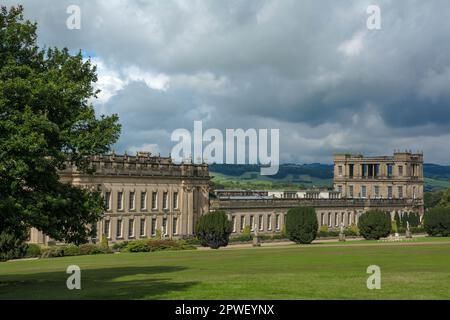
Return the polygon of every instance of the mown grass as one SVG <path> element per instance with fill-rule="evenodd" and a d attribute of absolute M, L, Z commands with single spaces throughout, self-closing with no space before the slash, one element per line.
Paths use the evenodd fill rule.
<path fill-rule="evenodd" d="M 146 253 L 126 253 L 92 256 L 83 256 L 0 263 L 0 299 L 223 299 L 450 299 L 450 238 L 422 238 L 412 243 L 405 243 L 350 242 L 327 246 L 323 245 L 249 248 L 243 249 L 181 251 Z M 66 280 L 69 275 L 65 273 L 67 266 L 76 264 L 81 268 L 82 289 L 69 291 L 66 287 Z M 369 265 L 378 265 L 381 269 L 381 290 L 367 290 L 366 283 L 368 276 L 366 270 Z"/>

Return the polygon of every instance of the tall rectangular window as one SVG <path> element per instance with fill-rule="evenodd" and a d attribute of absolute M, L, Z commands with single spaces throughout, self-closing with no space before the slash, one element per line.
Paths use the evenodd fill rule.
<path fill-rule="evenodd" d="M 129 210 L 135 210 L 135 193 L 136 192 L 133 191 L 129 192 Z"/>
<path fill-rule="evenodd" d="M 174 192 L 173 195 L 173 209 L 178 209 L 178 192 Z"/>
<path fill-rule="evenodd" d="M 144 191 L 142 191 L 141 194 L 140 203 L 140 207 L 142 211 L 147 209 L 146 203 L 147 193 Z"/>
<path fill-rule="evenodd" d="M 111 192 L 106 192 L 105 194 L 105 198 L 104 198 L 106 210 L 111 210 Z"/>
<path fill-rule="evenodd" d="M 388 186 L 388 194 L 387 196 L 390 200 L 393 196 L 393 190 L 392 186 Z"/>
<path fill-rule="evenodd" d="M 403 166 L 399 165 L 401 166 L 398 166 L 398 174 L 399 176 L 403 176 Z"/>
<path fill-rule="evenodd" d="M 362 198 L 366 198 L 367 197 L 367 193 L 366 186 L 361 186 L 361 196 Z"/>
<path fill-rule="evenodd" d="M 259 218 L 259 223 L 258 221 L 259 229 L 261 232 L 264 228 L 263 221 L 263 215 L 260 215 Z"/>
<path fill-rule="evenodd" d="M 157 219 L 156 218 L 152 218 L 151 223 L 151 235 L 154 236 L 156 235 L 157 221 Z"/>
<path fill-rule="evenodd" d="M 106 235 L 107 238 L 110 238 L 110 220 L 105 220 L 104 223 L 104 228 L 103 232 L 105 236 Z"/>
<path fill-rule="evenodd" d="M 276 230 L 280 230 L 280 216 L 278 213 L 276 216 Z"/>
<path fill-rule="evenodd" d="M 269 214 L 267 217 L 267 228 L 270 232 L 272 229 L 272 221 L 271 217 L 273 217 Z"/>
<path fill-rule="evenodd" d="M 236 232 L 236 218 L 233 214 L 232 218 L 232 222 L 231 220 L 232 224 L 232 228 L 233 226 L 232 232 Z"/>
<path fill-rule="evenodd" d="M 128 237 L 130 238 L 134 237 L 134 219 L 129 219 L 128 222 Z"/>
<path fill-rule="evenodd" d="M 377 186 L 374 186 L 374 191 L 375 197 L 377 197 L 378 198 L 380 194 L 379 190 L 379 186 L 375 185 Z"/>
<path fill-rule="evenodd" d="M 243 231 L 245 227 L 245 216 L 243 215 L 241 215 L 240 220 L 240 230 Z"/>
<path fill-rule="evenodd" d="M 157 209 L 157 192 L 152 192 L 152 208 L 153 210 Z"/>
<path fill-rule="evenodd" d="M 167 235 L 167 218 L 163 218 L 162 225 L 163 235 Z"/>
<path fill-rule="evenodd" d="M 338 191 L 341 195 L 342 193 L 342 185 L 338 185 L 337 189 L 338 187 Z"/>
<path fill-rule="evenodd" d="M 145 237 L 146 233 L 145 235 L 145 218 L 141 218 L 140 221 L 140 237 Z"/>
<path fill-rule="evenodd" d="M 254 221 L 254 217 L 252 214 L 250 217 L 250 226 L 252 231 L 256 230 L 255 229 Z"/>
<path fill-rule="evenodd" d="M 392 177 L 393 175 L 393 166 L 392 164 L 388 164 L 387 167 L 387 175 L 388 177 Z"/>
<path fill-rule="evenodd" d="M 169 193 L 165 192 L 163 194 L 163 209 L 168 209 L 168 194 Z"/>
<path fill-rule="evenodd" d="M 116 233 L 116 238 L 122 238 L 122 220 L 117 220 Z"/>
<path fill-rule="evenodd" d="M 354 187 L 353 186 L 349 186 L 349 197 L 352 198 L 354 197 Z"/>
<path fill-rule="evenodd" d="M 118 210 L 123 210 L 123 192 L 118 192 L 117 207 Z"/>
<path fill-rule="evenodd" d="M 338 168 L 338 175 L 341 176 L 343 175 L 343 169 L 342 165 L 339 165 Z"/>
<path fill-rule="evenodd" d="M 173 235 L 177 235 L 178 233 L 178 228 L 177 230 L 178 223 L 177 225 L 178 220 L 175 216 L 173 219 L 172 231 Z"/>
<path fill-rule="evenodd" d="M 398 186 L 398 196 L 399 198 L 403 198 L 403 187 L 402 186 Z"/>

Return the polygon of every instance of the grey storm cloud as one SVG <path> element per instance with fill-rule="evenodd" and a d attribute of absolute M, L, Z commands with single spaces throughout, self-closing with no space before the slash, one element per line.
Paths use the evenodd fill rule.
<path fill-rule="evenodd" d="M 194 120 L 202 120 L 205 128 L 280 128 L 281 162 L 330 162 L 332 153 L 346 151 L 374 154 L 389 154 L 395 149 L 424 150 L 426 161 L 450 164 L 450 57 L 450 2 L 444 0 L 426 1 L 334 1 L 291 0 L 277 1 L 200 0 L 172 1 L 68 1 L 64 0 L 18 1 L 7 0 L 5 5 L 24 4 L 26 17 L 39 23 L 39 41 L 42 46 L 66 46 L 75 52 L 81 49 L 98 64 L 100 96 L 94 104 L 99 113 L 118 113 L 123 127 L 121 139 L 115 147 L 118 151 L 147 149 L 167 154 L 173 145 L 170 139 L 171 132 L 178 128 L 192 129 Z M 381 7 L 382 30 L 368 31 L 366 7 L 375 3 Z M 81 30 L 71 30 L 66 27 L 67 7 L 72 4 L 79 5 L 81 12 Z"/>

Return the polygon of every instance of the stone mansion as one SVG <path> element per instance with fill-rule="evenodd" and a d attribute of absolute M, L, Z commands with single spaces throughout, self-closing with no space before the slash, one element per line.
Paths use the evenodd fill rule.
<path fill-rule="evenodd" d="M 153 156 L 149 153 L 139 152 L 135 156 L 110 154 L 93 157 L 91 161 L 96 170 L 92 175 L 81 173 L 71 166 L 60 173 L 61 180 L 74 185 L 99 191 L 104 195 L 106 209 L 103 217 L 93 228 L 96 235 L 92 240 L 97 241 L 105 234 L 111 242 L 127 240 L 152 238 L 159 229 L 164 238 L 177 238 L 194 235 L 196 223 L 200 216 L 214 210 L 224 210 L 233 224 L 233 234 L 239 234 L 247 224 L 262 233 L 280 232 L 283 228 L 285 215 L 290 208 L 298 206 L 313 206 L 316 210 L 319 225 L 327 225 L 331 228 L 356 224 L 360 215 L 371 208 L 394 213 L 418 212 L 423 216 L 423 157 L 422 153 L 402 152 L 395 152 L 393 156 L 369 157 L 350 154 L 335 154 L 334 159 L 334 180 L 332 189 L 287 191 L 221 190 L 210 193 L 209 186 L 210 178 L 207 164 L 185 163 L 175 165 L 170 157 Z M 52 240 L 37 230 L 31 230 L 30 242 L 46 244 Z"/>

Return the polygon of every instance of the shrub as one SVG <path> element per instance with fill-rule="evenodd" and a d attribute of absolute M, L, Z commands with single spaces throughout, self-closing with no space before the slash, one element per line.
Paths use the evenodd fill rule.
<path fill-rule="evenodd" d="M 308 244 L 312 242 L 317 236 L 318 224 L 315 209 L 310 207 L 298 207 L 289 209 L 286 216 L 286 232 L 290 240 L 299 243 Z"/>
<path fill-rule="evenodd" d="M 134 240 L 136 241 L 131 241 L 127 243 L 127 244 L 123 249 L 128 252 L 149 252 L 150 250 L 149 246 L 147 244 L 148 240 Z"/>
<path fill-rule="evenodd" d="M 373 210 L 363 213 L 360 217 L 358 223 L 358 227 L 362 236 L 366 239 L 373 239 L 377 240 L 383 237 L 387 237 L 391 231 L 391 220 L 390 215 L 378 210 Z"/>
<path fill-rule="evenodd" d="M 80 255 L 80 249 L 78 246 L 74 245 L 65 245 L 60 247 L 61 252 L 61 256 L 76 256 Z"/>
<path fill-rule="evenodd" d="M 226 246 L 229 241 L 229 237 L 232 231 L 232 223 L 228 219 L 226 215 L 223 211 L 218 211 L 201 216 L 198 222 L 196 230 L 197 236 L 200 240 L 203 246 L 209 246 L 210 248 L 217 249 L 222 246 Z"/>
<path fill-rule="evenodd" d="M 119 251 L 123 249 L 128 243 L 128 241 L 123 241 L 115 243 L 112 245 L 112 249 L 116 250 L 120 250 Z"/>
<path fill-rule="evenodd" d="M 353 223 L 354 224 L 352 224 L 347 228 L 349 232 L 350 233 L 356 235 L 354 236 L 358 236 L 360 235 L 360 231 L 357 225 Z"/>
<path fill-rule="evenodd" d="M 436 207 L 429 210 L 424 216 L 424 228 L 427 233 L 431 236 L 441 236 L 443 237 L 450 236 L 450 208 L 440 207 Z"/>
<path fill-rule="evenodd" d="M 0 261 L 4 261 L 14 259 L 18 259 L 24 257 L 26 254 L 28 246 L 24 241 L 25 240 L 21 238 L 14 235 L 4 231 L 0 233 Z"/>
<path fill-rule="evenodd" d="M 201 243 L 199 239 L 197 237 L 193 236 L 189 236 L 183 239 L 187 245 L 197 246 L 202 244 Z"/>
<path fill-rule="evenodd" d="M 320 225 L 319 232 L 320 233 L 324 233 L 324 234 L 328 233 L 329 229 L 327 225 L 322 225 L 321 227 Z"/>
<path fill-rule="evenodd" d="M 101 249 L 100 246 L 93 244 L 83 244 L 79 246 L 79 251 L 80 255 L 91 255 L 96 254 L 105 253 L 104 250 Z"/>
<path fill-rule="evenodd" d="M 162 233 L 160 229 L 158 228 L 156 229 L 155 238 L 157 239 L 161 239 L 162 237 Z"/>
<path fill-rule="evenodd" d="M 105 248 L 108 247 L 109 249 L 108 237 L 104 234 L 103 233 L 101 240 L 100 246 L 105 247 Z"/>
<path fill-rule="evenodd" d="M 41 257 L 44 258 L 61 257 L 63 256 L 63 252 L 61 247 L 59 246 L 53 246 L 51 247 L 46 247 L 42 249 L 42 252 Z"/>
<path fill-rule="evenodd" d="M 36 244 L 29 244 L 27 249 L 25 257 L 30 258 L 40 257 L 42 253 L 42 251 L 40 246 Z"/>
<path fill-rule="evenodd" d="M 398 233 L 398 229 L 397 224 L 395 220 L 392 220 L 391 223 L 391 233 L 393 234 Z"/>

